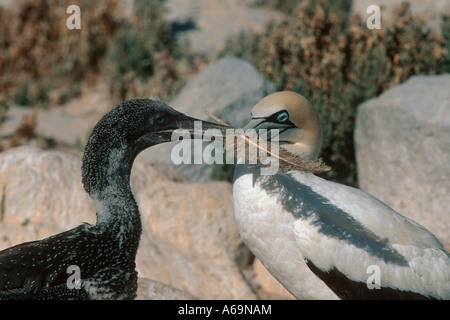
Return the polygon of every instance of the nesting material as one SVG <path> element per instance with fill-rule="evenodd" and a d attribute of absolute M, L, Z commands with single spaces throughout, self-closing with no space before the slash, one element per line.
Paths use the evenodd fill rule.
<path fill-rule="evenodd" d="M 270 141 L 261 138 L 258 134 L 254 135 L 243 133 L 243 130 L 227 130 L 226 135 L 223 137 L 226 142 L 225 153 L 238 153 L 238 158 L 243 159 L 245 163 L 263 166 L 268 166 L 268 157 L 275 157 L 278 161 L 278 173 L 288 172 L 294 170 L 316 174 L 318 174 L 332 170 L 321 158 L 317 160 L 311 160 L 290 152 L 281 146 L 276 147 L 272 150 Z M 229 129 L 236 129 L 213 115 L 207 111 L 204 112 L 219 124 L 229 127 Z"/>

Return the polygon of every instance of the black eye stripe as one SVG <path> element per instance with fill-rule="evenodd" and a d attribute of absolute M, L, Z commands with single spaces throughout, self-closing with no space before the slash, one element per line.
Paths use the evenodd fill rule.
<path fill-rule="evenodd" d="M 277 112 L 266 118 L 262 117 L 255 117 L 252 119 L 264 119 L 266 120 L 262 122 L 270 122 L 278 124 L 280 123 L 284 124 L 288 124 L 293 127 L 295 127 L 295 125 L 289 120 L 285 121 L 281 122 L 278 120 L 278 116 L 279 116 L 283 113 L 287 113 L 289 119 L 289 115 L 288 111 L 284 110 L 280 110 L 282 111 Z"/>

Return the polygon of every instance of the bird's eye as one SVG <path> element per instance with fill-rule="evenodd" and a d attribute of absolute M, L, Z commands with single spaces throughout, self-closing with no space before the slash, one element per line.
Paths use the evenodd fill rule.
<path fill-rule="evenodd" d="M 160 125 L 163 125 L 167 123 L 168 119 L 166 115 L 160 115 L 156 117 L 156 123 Z"/>
<path fill-rule="evenodd" d="M 289 114 L 285 111 L 281 113 L 277 116 L 277 121 L 281 123 L 286 122 L 289 118 Z"/>

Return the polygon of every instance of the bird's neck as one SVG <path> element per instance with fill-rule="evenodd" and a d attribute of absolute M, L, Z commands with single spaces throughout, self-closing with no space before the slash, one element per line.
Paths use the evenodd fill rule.
<path fill-rule="evenodd" d="M 83 158 L 82 172 L 83 184 L 85 189 L 94 200 L 97 211 L 97 226 L 103 230 L 107 230 L 114 233 L 119 238 L 127 239 L 138 243 L 142 228 L 140 215 L 138 207 L 130 186 L 130 178 L 131 170 L 136 154 L 125 142 L 96 143 L 96 140 L 90 140 L 85 150 L 85 154 Z"/>

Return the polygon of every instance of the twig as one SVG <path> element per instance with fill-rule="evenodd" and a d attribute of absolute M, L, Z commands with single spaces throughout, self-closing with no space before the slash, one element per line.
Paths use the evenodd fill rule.
<path fill-rule="evenodd" d="M 231 127 L 230 125 L 218 118 L 209 112 L 207 111 L 205 111 L 205 114 L 212 118 L 213 120 L 222 125 L 226 126 Z"/>

